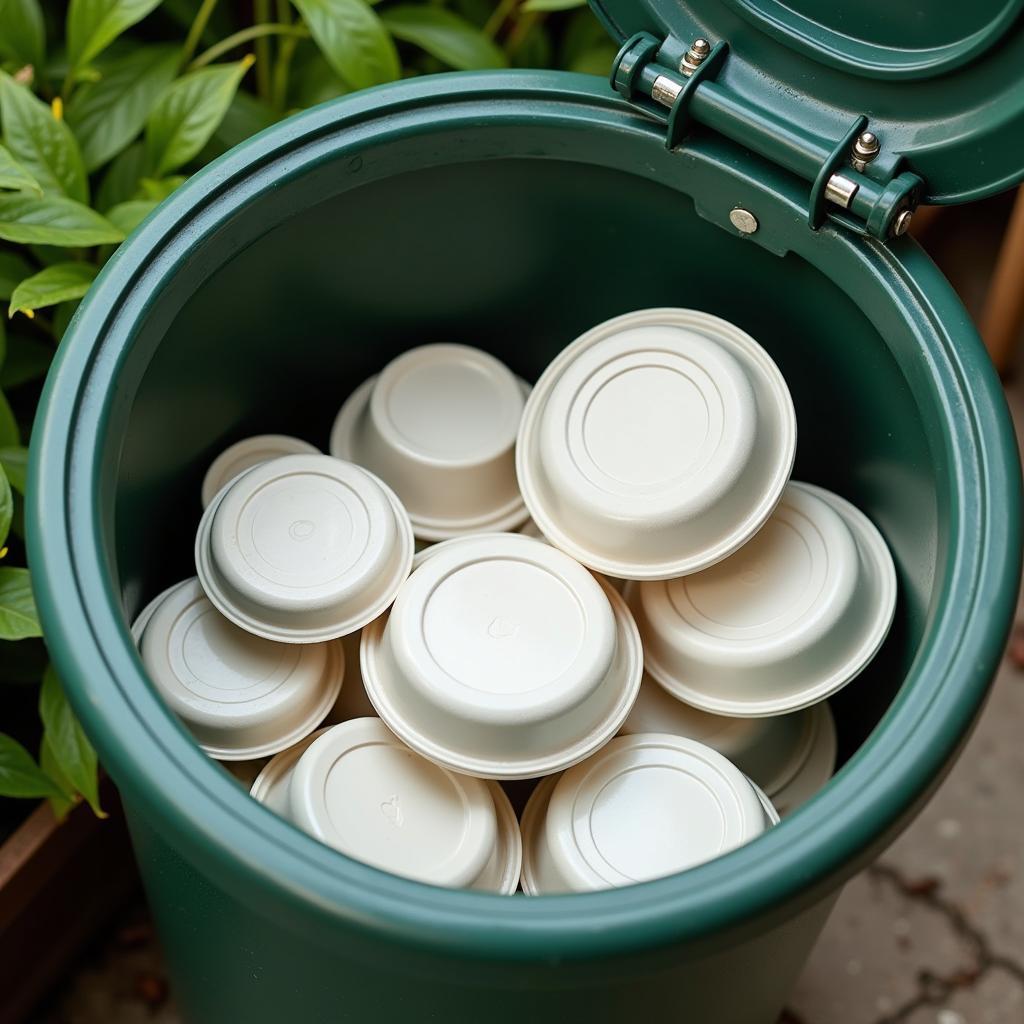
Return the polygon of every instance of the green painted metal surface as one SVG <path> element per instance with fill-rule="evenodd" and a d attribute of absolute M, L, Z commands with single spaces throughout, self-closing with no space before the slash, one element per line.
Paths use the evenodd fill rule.
<path fill-rule="evenodd" d="M 620 42 L 643 30 L 666 42 L 659 62 L 674 69 L 691 41 L 699 37 L 729 44 L 729 56 L 713 80 L 750 123 L 752 148 L 760 150 L 764 129 L 776 121 L 809 138 L 812 153 L 819 140 L 838 142 L 858 116 L 865 115 L 884 149 L 868 173 L 881 181 L 901 167 L 924 178 L 924 202 L 951 203 L 977 199 L 1008 187 L 1024 178 L 1024 88 L 1020 87 L 1024 58 L 1024 0 L 986 0 L 970 4 L 934 0 L 908 5 L 872 0 L 801 0 L 784 4 L 775 0 L 595 0 L 591 3 L 614 38 Z"/>
<path fill-rule="evenodd" d="M 724 140 L 701 136 L 676 153 L 665 150 L 663 128 L 627 107 L 598 79 L 538 72 L 443 76 L 362 93 L 296 117 L 248 142 L 188 181 L 118 252 L 77 314 L 48 381 L 32 445 L 30 554 L 49 645 L 75 707 L 126 799 L 139 859 L 186 1017 L 197 1024 L 361 1021 L 619 1021 L 644 1016 L 723 1024 L 773 1022 L 842 882 L 891 840 L 944 776 L 980 709 L 1015 608 L 1020 561 L 1020 483 L 1016 448 L 998 383 L 966 313 L 930 261 L 909 241 L 888 247 L 827 226 L 810 232 L 803 184 Z M 878 660 L 836 700 L 843 770 L 801 811 L 749 846 L 684 874 L 609 893 L 533 899 L 440 890 L 383 874 L 321 846 L 250 800 L 167 713 L 145 676 L 126 626 L 145 599 L 189 571 L 203 469 L 222 446 L 253 431 L 290 431 L 325 446 L 331 418 L 347 393 L 404 347 L 441 340 L 483 345 L 528 379 L 585 327 L 624 310 L 678 303 L 730 317 L 760 340 L 779 362 L 793 390 L 800 430 L 796 476 L 834 488 L 864 508 L 887 536 L 902 588 L 894 628 Z M 737 204 L 756 214 L 759 231 L 740 238 L 727 218 Z"/>

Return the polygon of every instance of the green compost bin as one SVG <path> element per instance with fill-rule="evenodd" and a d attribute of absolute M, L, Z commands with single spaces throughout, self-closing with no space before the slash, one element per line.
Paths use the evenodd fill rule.
<path fill-rule="evenodd" d="M 807 35 L 810 2 L 783 9 L 768 0 L 691 4 L 613 0 L 600 13 L 623 45 L 614 90 L 597 78 L 536 72 L 443 75 L 379 88 L 301 114 L 247 142 L 187 182 L 111 260 L 73 321 L 51 373 L 33 439 L 29 550 L 48 644 L 76 709 L 121 792 L 179 1004 L 191 1024 L 363 1022 L 686 1021 L 692 1024 L 769 1024 L 777 1015 L 844 881 L 874 858 L 922 806 L 951 766 L 981 708 L 1015 608 L 1020 564 L 1020 482 L 1016 447 L 999 385 L 969 319 L 945 280 L 911 240 L 892 237 L 918 198 L 951 201 L 995 191 L 1018 173 L 1020 97 L 1008 85 L 1024 36 L 1004 4 L 974 4 L 962 34 L 943 26 L 911 53 L 861 21 Z M 835 700 L 842 767 L 834 781 L 794 815 L 747 847 L 682 874 L 615 891 L 535 899 L 443 890 L 384 874 L 322 846 L 251 800 L 225 771 L 204 756 L 154 693 L 132 643 L 127 625 L 149 596 L 190 573 L 203 469 L 225 445 L 253 432 L 288 432 L 326 446 L 330 422 L 347 393 L 406 347 L 449 340 L 487 348 L 528 380 L 583 329 L 626 310 L 665 305 L 692 306 L 733 320 L 761 342 L 784 370 L 795 400 L 800 435 L 795 476 L 834 489 L 865 509 L 882 530 L 895 557 L 901 590 L 893 629 L 878 659 Z M 866 120 L 883 144 L 862 172 L 850 165 L 850 143 Z M 698 33 L 713 44 L 700 72 L 686 76 L 678 66 Z M 842 209 L 825 187 L 834 173 L 857 185 L 858 201 Z M 816 96 L 793 100 L 796 81 L 814 81 Z"/>

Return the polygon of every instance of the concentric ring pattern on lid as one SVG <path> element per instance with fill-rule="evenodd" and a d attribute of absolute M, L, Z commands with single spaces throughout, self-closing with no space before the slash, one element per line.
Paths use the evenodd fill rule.
<path fill-rule="evenodd" d="M 657 732 L 683 736 L 710 746 L 732 762 L 771 797 L 790 784 L 806 765 L 822 727 L 822 712 L 828 716 L 827 705 L 821 705 L 780 716 L 745 718 L 716 715 L 690 706 L 672 695 L 645 673 L 638 697 L 620 733 L 624 735 Z"/>
<path fill-rule="evenodd" d="M 474 532 L 513 529 L 527 517 L 515 474 L 514 447 L 524 404 L 524 385 L 502 363 L 484 351 L 463 345 L 437 344 L 410 349 L 389 363 L 380 375 L 365 382 L 345 401 L 332 429 L 330 453 L 364 465 L 392 486 L 409 512 L 417 539 L 436 541 Z"/>
<path fill-rule="evenodd" d="M 617 737 L 595 755 L 558 776 L 543 780 L 531 797 L 522 821 L 524 849 L 523 890 L 532 895 L 589 891 L 624 886 L 676 873 L 724 854 L 760 835 L 773 823 L 761 797 L 742 772 L 714 750 L 689 739 L 666 734 L 641 734 Z"/>
<path fill-rule="evenodd" d="M 270 639 L 295 643 L 311 643 L 339 637 L 357 630 L 381 613 L 389 605 L 411 569 L 413 540 L 409 519 L 393 491 L 365 469 L 325 455 L 291 455 L 273 460 L 246 471 L 223 490 L 203 515 L 196 541 L 196 566 L 205 591 L 221 612 L 245 630 Z"/>
<path fill-rule="evenodd" d="M 728 556 L 753 536 L 771 514 L 789 477 L 795 453 L 796 425 L 792 401 L 779 369 L 756 341 L 734 325 L 708 314 L 682 309 L 652 309 L 617 317 L 593 328 L 567 347 L 545 370 L 527 402 L 517 444 L 517 470 L 524 499 L 537 526 L 551 542 L 594 570 L 616 577 L 638 580 L 665 579 L 696 572 Z"/>
<path fill-rule="evenodd" d="M 787 487 L 783 500 L 765 527 L 734 556 L 696 575 L 663 582 L 646 582 L 629 588 L 628 597 L 644 641 L 645 669 L 670 693 L 689 704 L 717 714 L 753 717 L 791 712 L 826 699 L 855 677 L 878 652 L 892 621 L 896 599 L 896 570 L 883 538 L 867 517 L 845 500 L 821 488 L 794 482 Z"/>
<path fill-rule="evenodd" d="M 150 677 L 171 710 L 185 723 L 203 750 L 216 759 L 240 761 L 264 757 L 288 748 L 315 728 L 336 702 L 344 678 L 344 654 L 338 641 L 302 646 L 280 644 L 248 633 L 224 618 L 205 596 L 197 580 L 177 587 L 156 609 L 142 637 L 141 656 Z"/>
<path fill-rule="evenodd" d="M 511 809 L 499 788 L 479 779 L 453 773 L 424 759 L 401 743 L 379 719 L 357 719 L 330 728 L 302 752 L 292 772 L 289 787 L 289 811 L 293 821 L 316 838 L 350 856 L 392 873 L 444 887 L 513 891 L 522 849 L 509 831 Z"/>
<path fill-rule="evenodd" d="M 571 558 L 542 542 L 516 534 L 483 534 L 447 541 L 421 554 L 418 568 L 404 585 L 391 611 L 364 629 L 361 658 L 366 691 L 382 719 L 409 745 L 438 764 L 486 778 L 524 778 L 556 772 L 596 751 L 622 725 L 639 688 L 643 660 L 638 633 L 623 599 Z"/>
<path fill-rule="evenodd" d="M 319 454 L 319 450 L 311 444 L 298 438 L 279 434 L 265 434 L 251 437 L 238 441 L 227 448 L 212 462 L 204 476 L 201 488 L 202 505 L 204 510 L 224 486 L 246 470 L 275 458 L 291 454 Z"/>

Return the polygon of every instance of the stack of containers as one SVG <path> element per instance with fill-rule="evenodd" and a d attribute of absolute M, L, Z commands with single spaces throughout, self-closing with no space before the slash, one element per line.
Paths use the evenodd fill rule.
<path fill-rule="evenodd" d="M 551 363 L 532 390 L 485 352 L 458 345 L 430 345 L 406 352 L 353 392 L 336 417 L 328 456 L 295 438 L 269 434 L 237 443 L 215 460 L 204 480 L 194 577 L 157 596 L 132 629 L 154 683 L 206 752 L 231 766 L 257 799 L 325 843 L 377 867 L 437 885 L 536 895 L 616 887 L 683 870 L 750 841 L 814 794 L 834 772 L 837 733 L 826 700 L 864 667 L 883 642 L 896 606 L 895 572 L 887 547 L 870 520 L 837 495 L 790 479 L 796 448 L 796 417 L 782 374 L 754 339 L 722 319 L 690 310 L 654 309 L 615 318 L 582 335 Z M 501 783 L 535 780 L 520 823 Z"/>

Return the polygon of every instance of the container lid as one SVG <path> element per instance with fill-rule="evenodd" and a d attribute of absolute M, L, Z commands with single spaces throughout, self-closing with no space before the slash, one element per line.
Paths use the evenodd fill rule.
<path fill-rule="evenodd" d="M 364 629 L 361 656 L 365 689 L 382 719 L 409 745 L 430 759 L 458 771 L 493 779 L 527 778 L 556 772 L 582 759 L 604 744 L 620 728 L 638 692 L 643 665 L 639 634 L 622 597 L 571 558 L 543 542 L 517 534 L 482 534 L 445 541 L 420 554 L 420 564 L 403 587 L 391 611 Z"/>
<path fill-rule="evenodd" d="M 792 400 L 782 374 L 765 350 L 748 334 L 719 317 L 689 309 L 654 308 L 617 316 L 587 331 L 559 354 L 536 383 L 524 413 L 516 453 L 520 487 L 534 521 L 551 543 L 599 573 L 634 580 L 668 579 L 699 571 L 727 557 L 758 531 L 775 507 L 791 472 L 796 446 L 796 421 Z"/>
<path fill-rule="evenodd" d="M 925 180 L 925 202 L 964 202 L 1003 190 L 1024 176 L 1024 90 L 1020 85 L 1024 56 L 1024 4 L 1019 0 L 931 1 L 925 5 L 837 0 L 829 4 L 801 0 L 589 0 L 608 30 L 620 43 L 641 30 L 661 39 L 674 35 L 680 56 L 696 38 L 728 43 L 729 55 L 714 80 L 777 117 L 818 130 L 824 139 L 840 137 L 859 115 L 865 115 L 884 152 L 903 157 L 907 168 Z"/>
<path fill-rule="evenodd" d="M 294 769 L 289 790 L 291 818 L 299 827 L 349 856 L 395 874 L 444 887 L 470 888 L 487 877 L 499 836 L 496 807 L 491 791 L 483 780 L 460 775 L 427 761 L 404 745 L 379 719 L 356 719 L 331 728 L 302 753 Z"/>
<path fill-rule="evenodd" d="M 769 522 L 749 543 L 725 561 L 691 577 L 632 585 L 626 593 L 643 638 L 646 670 L 673 695 L 694 706 L 716 714 L 749 717 L 786 714 L 822 701 L 852 680 L 876 654 L 892 623 L 897 593 L 895 567 L 883 537 L 866 516 L 841 497 L 814 485 L 792 482 Z"/>
<path fill-rule="evenodd" d="M 141 655 L 151 679 L 171 710 L 184 722 L 205 752 L 219 760 L 248 760 L 268 756 L 290 747 L 316 727 L 324 718 L 338 697 L 344 676 L 344 653 L 338 641 L 312 645 L 285 645 L 256 636 L 239 628 L 219 613 L 206 596 L 195 579 L 174 589 L 158 606 L 143 633 Z"/>
<path fill-rule="evenodd" d="M 774 820 L 750 781 L 721 754 L 695 741 L 676 736 L 652 733 L 618 737 L 589 759 L 563 773 L 554 785 L 535 792 L 530 802 L 549 800 L 541 822 L 537 813 L 524 813 L 524 890 L 547 893 L 589 891 L 633 884 L 678 872 L 724 854 L 761 834 Z"/>
<path fill-rule="evenodd" d="M 203 515 L 197 535 L 195 553 L 198 576 L 211 601 L 232 621 L 253 634 L 282 642 L 311 643 L 341 637 L 362 627 L 388 607 L 410 570 L 413 556 L 412 528 L 404 508 L 389 487 L 362 468 L 325 455 L 288 455 L 249 469 L 221 491 Z"/>
<path fill-rule="evenodd" d="M 319 450 L 308 442 L 288 435 L 266 434 L 243 439 L 225 449 L 211 464 L 204 476 L 201 489 L 201 501 L 204 509 L 208 506 L 222 487 L 246 470 L 280 456 L 291 454 L 319 454 Z"/>
<path fill-rule="evenodd" d="M 265 764 L 250 784 L 250 795 L 259 802 L 280 816 L 289 819 L 291 811 L 289 789 L 294 768 L 301 756 L 315 740 L 326 732 L 328 728 L 320 728 L 287 749 L 278 753 Z"/>

